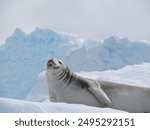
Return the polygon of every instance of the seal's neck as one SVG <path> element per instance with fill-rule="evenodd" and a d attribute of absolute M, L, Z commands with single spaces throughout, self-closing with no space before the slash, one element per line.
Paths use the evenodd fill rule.
<path fill-rule="evenodd" d="M 66 84 L 70 84 L 71 82 L 77 78 L 77 75 L 71 71 L 67 66 L 64 70 L 63 68 L 61 72 L 60 70 L 60 72 L 56 74 L 57 78 Z"/>
<path fill-rule="evenodd" d="M 68 84 L 73 83 L 82 88 L 86 88 L 89 87 L 89 83 L 88 85 L 87 81 L 85 81 L 85 78 L 84 78 L 80 76 L 79 76 L 73 72 L 67 67 L 66 68 L 62 70 L 62 71 L 57 74 L 57 78 L 64 83 L 68 85 Z"/>

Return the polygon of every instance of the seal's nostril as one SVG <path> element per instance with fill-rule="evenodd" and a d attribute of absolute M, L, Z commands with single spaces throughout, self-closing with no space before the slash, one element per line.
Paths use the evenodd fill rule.
<path fill-rule="evenodd" d="M 50 59 L 49 61 L 48 59 L 47 65 L 54 63 L 54 59 Z"/>
<path fill-rule="evenodd" d="M 55 60 L 51 59 L 47 62 L 49 63 L 50 62 L 55 62 L 53 61 Z"/>
<path fill-rule="evenodd" d="M 52 62 L 53 64 L 53 59 L 50 59 L 49 61 L 48 59 L 47 66 L 51 66 Z"/>

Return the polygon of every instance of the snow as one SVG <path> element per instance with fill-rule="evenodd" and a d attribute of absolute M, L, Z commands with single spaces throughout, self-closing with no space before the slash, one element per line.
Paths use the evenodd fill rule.
<path fill-rule="evenodd" d="M 64 60 L 73 70 L 78 71 L 90 71 L 105 70 L 118 69 L 123 67 L 127 65 L 141 64 L 144 62 L 150 62 L 150 44 L 136 41 L 130 41 L 129 39 L 125 38 L 120 39 L 115 37 L 110 37 L 102 41 L 96 41 L 94 45 L 93 43 L 92 45 L 88 42 L 88 47 L 85 46 L 87 46 L 86 44 L 77 50 L 71 52 L 68 56 L 64 57 Z M 77 58 L 80 56 L 82 58 Z M 92 47 L 89 47 L 90 44 Z M 72 60 L 72 58 L 74 59 L 76 60 Z"/>
<path fill-rule="evenodd" d="M 34 113 L 38 112 L 39 113 L 43 112 L 48 113 L 48 112 L 51 113 L 95 113 L 99 112 L 106 113 L 122 113 L 123 111 L 113 109 L 109 108 L 99 108 L 87 106 L 79 104 L 73 104 L 61 103 L 57 103 L 41 102 L 43 103 L 36 102 L 32 102 L 20 100 L 4 98 L 0 98 L 0 112 L 9 113 L 7 112 L 13 113 L 11 112 L 16 113 L 14 112 L 19 113 L 17 112 L 22 113 L 22 112 L 31 113 L 35 112 Z"/>
<path fill-rule="evenodd" d="M 77 73 L 81 76 L 85 76 L 84 77 L 96 79 L 100 80 L 104 80 L 114 82 L 122 83 L 126 84 L 135 85 L 139 86 L 148 87 L 150 88 L 150 63 L 144 63 L 140 65 L 133 65 L 127 66 L 121 69 L 117 70 L 111 70 L 99 71 L 87 72 L 83 72 Z"/>
<path fill-rule="evenodd" d="M 56 57 L 61 58 L 63 53 L 63 55 L 69 54 L 68 53 L 69 48 L 73 49 L 77 45 L 72 45 L 72 43 L 70 43 L 70 39 L 66 39 L 70 36 L 66 37 L 62 35 L 49 29 L 46 30 L 37 28 L 36 30 L 29 35 L 23 33 L 20 29 L 16 29 L 16 30 L 12 36 L 8 38 L 5 44 L 1 47 L 0 52 L 0 85 L 1 87 L 0 96 L 4 97 L 20 99 L 23 99 L 35 83 L 37 75 L 42 71 L 45 70 L 46 65 L 47 61 L 50 57 Z M 15 90 L 10 93 L 6 91 L 9 89 L 10 91 L 10 89 Z M 15 87 L 19 87 L 18 91 L 15 91 L 18 89 Z"/>
<path fill-rule="evenodd" d="M 148 41 L 144 42 L 135 41 L 131 41 L 127 38 L 120 38 L 112 36 L 106 39 L 102 40 L 96 40 L 92 39 L 86 40 L 79 38 L 73 34 L 64 33 L 60 33 L 51 29 L 43 29 L 37 28 L 29 34 L 24 33 L 21 29 L 17 28 L 13 34 L 7 39 L 5 44 L 0 47 L 0 111 L 4 112 L 8 111 L 13 112 L 60 112 L 80 112 L 91 112 L 95 111 L 106 112 L 112 111 L 109 109 L 100 109 L 82 105 L 80 106 L 74 104 L 52 103 L 47 103 L 48 97 L 47 88 L 47 84 L 45 76 L 45 72 L 47 60 L 50 58 L 56 57 L 63 60 L 71 69 L 81 76 L 123 83 L 136 85 L 140 85 L 144 87 L 150 87 L 149 79 L 150 75 L 150 45 Z M 77 109 L 77 108 L 83 107 L 83 110 Z M 14 109 L 16 105 L 18 109 Z M 62 107 L 66 108 L 66 111 L 62 108 Z M 47 108 L 52 107 L 51 110 Z M 37 106 L 37 110 L 35 106 Z M 53 109 L 54 107 L 56 111 Z"/>
<path fill-rule="evenodd" d="M 48 95 L 48 87 L 46 77 L 45 71 L 42 72 L 38 75 L 37 80 L 35 86 L 33 86 L 29 93 L 27 95 L 26 100 L 35 101 L 41 102 L 47 100 L 49 98 Z"/>
<path fill-rule="evenodd" d="M 62 59 L 72 70 L 77 72 L 82 71 L 88 72 L 91 71 L 99 71 L 106 70 L 119 69 L 127 65 L 141 64 L 144 62 L 150 62 L 150 44 L 142 42 L 135 41 L 131 41 L 127 38 L 110 37 L 106 39 L 102 40 L 85 40 L 74 35 L 70 35 L 66 33 L 60 33 L 51 29 L 42 29 L 38 28 L 34 31 L 29 34 L 24 33 L 21 29 L 17 28 L 13 34 L 7 39 L 5 44 L 0 47 L 0 85 L 1 89 L 0 94 L 1 97 L 5 97 L 19 99 L 24 99 L 33 86 L 35 86 L 36 80 L 37 75 L 41 72 L 45 70 L 47 62 L 49 58 L 56 57 Z M 10 92 L 6 91 L 8 90 L 13 90 Z"/>

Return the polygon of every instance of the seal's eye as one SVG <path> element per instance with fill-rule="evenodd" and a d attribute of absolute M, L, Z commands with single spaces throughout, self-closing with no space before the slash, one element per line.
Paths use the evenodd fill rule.
<path fill-rule="evenodd" d="M 61 63 L 63 62 L 59 61 L 58 60 L 59 64 L 63 64 Z"/>

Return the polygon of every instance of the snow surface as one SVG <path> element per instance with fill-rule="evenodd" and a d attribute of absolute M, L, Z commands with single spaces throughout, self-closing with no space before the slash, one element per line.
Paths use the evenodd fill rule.
<path fill-rule="evenodd" d="M 54 103 L 48 102 L 47 84 L 44 70 L 45 71 L 47 60 L 50 58 L 56 57 L 62 59 L 72 70 L 77 72 L 81 76 L 111 81 L 136 85 L 140 85 L 144 87 L 150 87 L 150 81 L 149 83 L 150 73 L 150 46 L 149 42 L 145 42 L 131 41 L 127 38 L 110 37 L 106 39 L 102 40 L 85 40 L 77 37 L 77 36 L 64 33 L 60 33 L 50 29 L 42 29 L 36 28 L 36 30 L 30 34 L 25 34 L 21 29 L 17 29 L 6 41 L 4 45 L 0 47 L 0 112 L 120 112 L 122 111 L 105 108 L 96 108 L 83 105 L 76 104 L 58 103 Z"/>
<path fill-rule="evenodd" d="M 18 113 L 18 112 L 20 113 L 24 112 L 29 113 L 44 113 L 42 112 L 49 113 L 47 112 L 52 113 L 117 113 L 122 113 L 123 111 L 113 109 L 109 108 L 99 108 L 93 107 L 77 104 L 58 103 L 54 103 L 44 102 L 41 103 L 37 102 L 32 102 L 20 100 L 4 98 L 0 98 L 0 112 L 7 113 Z"/>

